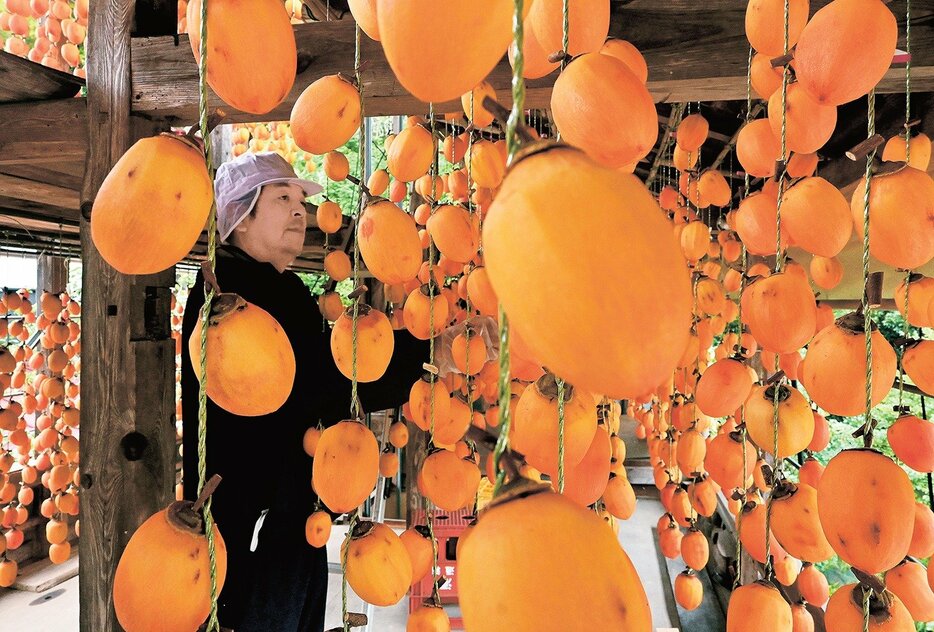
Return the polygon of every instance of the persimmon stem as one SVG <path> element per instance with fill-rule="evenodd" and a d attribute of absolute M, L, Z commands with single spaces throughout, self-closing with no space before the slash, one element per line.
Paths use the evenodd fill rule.
<path fill-rule="evenodd" d="M 206 503 L 208 498 L 212 495 L 222 480 L 222 477 L 218 474 L 214 474 L 205 484 L 202 490 L 201 494 L 195 502 L 192 508 L 196 512 L 201 510 L 202 506 Z"/>

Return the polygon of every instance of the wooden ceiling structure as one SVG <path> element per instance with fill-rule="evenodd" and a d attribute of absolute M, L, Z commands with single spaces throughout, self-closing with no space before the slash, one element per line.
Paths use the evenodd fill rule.
<path fill-rule="evenodd" d="M 0 52 L 0 249 L 31 249 L 80 255 L 83 264 L 81 434 L 82 537 L 80 541 L 80 632 L 115 632 L 120 629 L 112 604 L 113 577 L 120 555 L 139 524 L 175 498 L 175 346 L 168 323 L 174 270 L 147 276 L 122 276 L 105 263 L 89 237 L 89 219 L 95 196 L 107 173 L 134 141 L 172 127 L 189 126 L 197 121 L 197 71 L 186 35 L 176 36 L 176 0 L 89 0 L 87 97 L 75 97 L 81 81 Z M 744 34 L 745 1 L 739 0 L 612 0 L 611 35 L 628 39 L 644 53 L 650 70 L 648 87 L 656 100 L 663 130 L 670 119 L 671 104 L 700 101 L 714 131 L 702 157 L 702 165 L 729 165 L 730 145 L 744 117 L 748 47 Z M 354 25 L 341 0 L 305 0 L 313 14 L 328 5 L 343 19 L 295 25 L 298 75 L 292 92 L 273 112 L 257 118 L 225 106 L 229 122 L 285 120 L 302 90 L 321 76 L 353 69 Z M 410 97 L 395 79 L 378 44 L 364 37 L 362 81 L 369 115 L 425 113 L 428 106 Z M 934 90 L 934 9 L 928 1 L 917 8 L 912 23 L 913 79 L 921 130 L 934 135 L 931 94 Z M 862 139 L 862 104 L 841 107 L 839 131 L 823 153 L 822 175 L 844 188 L 857 180 L 860 168 L 842 160 L 842 150 Z M 883 133 L 895 132 L 903 123 L 904 68 L 893 66 L 879 86 L 878 126 Z M 554 75 L 527 83 L 528 108 L 547 109 Z M 510 68 L 504 58 L 488 77 L 505 103 L 509 102 Z M 904 48 L 905 0 L 893 0 L 889 5 L 900 22 L 900 47 Z M 640 175 L 650 173 L 666 155 L 663 147 L 639 165 Z M 306 260 L 309 268 L 321 260 L 313 241 Z M 457 103 L 437 104 L 438 112 L 457 110 Z M 815 11 L 830 0 L 811 0 Z M 212 105 L 222 105 L 212 94 Z"/>
<path fill-rule="evenodd" d="M 0 51 L 0 211 L 0 249 L 26 248 L 80 255 L 80 193 L 89 139 L 87 99 L 76 94 L 84 81 Z M 659 144 L 637 167 L 636 175 L 665 174 L 665 156 L 659 152 L 674 104 L 697 102 L 711 123 L 711 137 L 703 148 L 700 165 L 717 167 L 731 175 L 738 192 L 743 177 L 733 157 L 732 145 L 745 114 L 747 43 L 744 34 L 745 3 L 738 0 L 670 0 L 662 4 L 651 0 L 613 0 L 610 35 L 628 39 L 644 52 L 650 71 L 648 86 L 657 103 L 660 125 Z M 130 121 L 134 126 L 161 129 L 189 126 L 198 120 L 197 70 L 186 35 L 175 36 L 175 6 L 164 0 L 138 0 L 130 54 Z M 224 106 L 228 123 L 287 120 L 292 106 L 307 85 L 325 75 L 353 70 L 354 26 L 345 1 L 305 0 L 309 16 L 331 20 L 294 25 L 299 71 L 294 87 L 283 103 L 261 118 L 227 107 L 211 92 L 211 106 Z M 407 93 L 394 76 L 378 43 L 363 37 L 363 90 L 368 114 L 375 116 L 425 112 L 428 107 Z M 912 23 L 914 112 L 923 120 L 917 129 L 934 136 L 934 5 L 916 3 Z M 843 152 L 865 136 L 865 99 L 840 107 L 835 136 L 822 151 L 821 174 L 843 189 L 858 180 L 862 167 L 843 158 Z M 894 65 L 878 87 L 877 124 L 883 134 L 896 133 L 904 121 L 904 66 Z M 311 222 L 305 251 L 295 265 L 298 270 L 320 270 L 325 252 L 323 236 Z M 556 72 L 544 78 L 527 82 L 527 107 L 546 110 Z M 505 57 L 488 77 L 505 105 L 509 105 L 511 69 Z M 903 47 L 905 0 L 895 0 L 889 4 L 900 23 L 899 46 Z M 191 252 L 192 261 L 203 258 L 206 248 L 205 234 Z M 459 102 L 436 104 L 436 111 L 459 111 Z M 336 242 L 346 249 L 350 235 L 348 224 Z M 812 12 L 830 0 L 812 0 Z"/>

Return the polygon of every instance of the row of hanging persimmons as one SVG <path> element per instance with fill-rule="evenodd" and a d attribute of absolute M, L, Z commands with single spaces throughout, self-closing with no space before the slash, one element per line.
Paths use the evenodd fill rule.
<path fill-rule="evenodd" d="M 503 146 L 462 136 L 446 136 L 443 150 L 458 168 L 442 177 L 428 174 L 437 149 L 430 125 L 414 119 L 387 144 L 388 172 L 374 173 L 361 215 L 360 252 L 367 268 L 402 306 L 402 324 L 421 339 L 469 316 L 456 299 L 469 298 L 476 313 L 494 315 L 500 303 L 510 318 L 512 445 L 526 462 L 460 542 L 458 580 L 466 629 L 651 629 L 651 616 L 641 581 L 611 530 L 584 506 L 600 501 L 608 514 L 628 518 L 634 505 L 611 407 L 598 406 L 605 398 L 631 400 L 648 438 L 669 515 L 660 522 L 666 553 L 687 552 L 688 567 L 702 567 L 704 545 L 695 530 L 682 539 L 679 527 L 710 511 L 717 488 L 773 490 L 772 537 L 766 548 L 765 506 L 754 490 L 735 506 L 747 551 L 788 580 L 790 557 L 813 563 L 835 555 L 867 574 L 885 573 L 892 589 L 871 592 L 871 629 L 912 629 L 911 617 L 925 618 L 934 598 L 908 553 L 931 554 L 932 515 L 917 506 L 907 473 L 886 456 L 868 449 L 845 450 L 822 471 L 810 464 L 804 481 L 764 480 L 751 448 L 744 455 L 732 427 L 744 418 L 749 445 L 779 458 L 825 444 L 827 429 L 789 379 L 798 377 L 812 402 L 832 414 L 853 415 L 864 411 L 865 363 L 861 319 L 818 308 L 805 271 L 794 264 L 750 278 L 741 298 L 743 331 L 725 336 L 708 368 L 708 348 L 739 311 L 727 298 L 743 280 L 731 266 L 742 243 L 751 254 L 774 254 L 776 201 L 783 201 L 782 250 L 792 243 L 828 261 L 811 268 L 830 285 L 835 260 L 855 224 L 862 231 L 860 186 L 851 213 L 814 173 L 815 153 L 832 133 L 836 106 L 867 94 L 887 71 L 898 35 L 895 19 L 881 0 L 834 0 L 808 20 L 807 2 L 791 2 L 789 33 L 795 76 L 782 109 L 758 56 L 756 90 L 769 92 L 769 117 L 748 122 L 736 142 L 739 162 L 752 177 L 772 178 L 782 148 L 775 131 L 785 121 L 792 187 L 771 182 L 742 202 L 715 243 L 691 208 L 729 203 L 717 171 L 689 172 L 708 131 L 701 117 L 687 118 L 676 136 L 686 175 L 657 199 L 629 172 L 657 141 L 657 121 L 641 54 L 625 41 L 608 41 L 609 2 L 571 2 L 569 52 L 574 58 L 555 81 L 550 110 L 565 142 L 529 140 L 507 170 Z M 103 182 L 92 213 L 92 237 L 104 257 L 122 273 L 138 274 L 163 270 L 188 254 L 210 211 L 211 184 L 196 140 L 164 134 L 133 145 Z M 493 91 L 483 80 L 510 45 L 512 2 L 486 1 L 466 40 L 454 46 L 441 24 L 460 23 L 461 3 L 352 1 L 352 13 L 367 35 L 378 40 L 401 86 L 425 103 L 461 99 L 476 128 L 492 118 L 482 99 Z M 114 595 L 118 618 L 131 631 L 158 620 L 163 629 L 194 629 L 210 610 L 208 587 L 194 588 L 191 578 L 207 570 L 207 553 L 191 559 L 182 543 L 203 537 L 200 519 L 183 502 L 155 515 L 138 530 L 120 561 Z M 460 442 L 471 424 L 495 426 L 496 413 L 479 418 L 462 396 L 496 407 L 496 362 L 467 366 L 467 358 L 487 357 L 480 337 L 463 335 L 452 352 L 475 389 L 459 376 L 413 384 L 406 416 L 423 430 L 432 426 L 426 403 L 435 392 L 434 439 L 437 446 L 420 466 L 420 491 L 444 510 L 470 505 L 481 475 L 475 453 Z M 211 49 L 226 53 L 207 60 L 208 80 L 220 98 L 244 112 L 267 113 L 288 96 L 295 78 L 294 41 L 279 2 L 256 2 L 249 28 L 267 37 L 240 37 L 245 25 L 221 5 L 208 4 Z M 295 375 L 256 360 L 292 353 L 286 338 L 272 336 L 274 321 L 264 310 L 251 306 L 213 324 L 208 333 L 208 395 L 230 411 L 253 416 L 280 407 Z M 912 163 L 871 181 L 870 248 L 875 259 L 898 268 L 917 269 L 934 256 L 934 184 L 923 169 L 924 140 L 912 139 Z M 380 448 L 371 431 L 353 419 L 306 435 L 306 448 L 315 455 L 312 485 L 331 511 L 353 512 L 373 489 L 380 471 Z M 357 593 L 373 604 L 395 603 L 426 572 L 428 543 L 416 530 L 399 539 L 386 526 L 364 523 L 347 542 L 347 579 Z M 343 180 L 351 170 L 340 148 L 360 127 L 359 86 L 337 75 L 312 83 L 295 102 L 290 121 L 296 145 L 304 151 L 324 155 L 327 176 Z M 768 581 L 737 588 L 727 617 L 729 630 L 792 629 L 804 616 Z M 525 77 L 542 76 L 555 69 L 548 53 L 561 49 L 561 1 L 526 2 Z M 359 312 L 358 379 L 378 379 L 392 354 L 391 344 L 366 335 L 393 327 L 386 315 L 365 305 Z M 889 430 L 891 448 L 913 470 L 931 471 L 931 424 L 906 413 Z M 760 56 L 784 54 L 782 1 L 752 0 L 747 11 L 747 35 Z M 869 584 L 851 584 L 831 596 L 825 621 L 829 631 L 854 629 Z M 930 280 L 915 277 L 895 295 L 910 321 L 929 325 L 934 313 Z M 898 362 L 891 345 L 873 333 L 872 404 L 880 402 L 894 380 Z M 218 361 L 237 319 L 254 333 L 253 375 Z M 335 319 L 331 348 L 340 369 L 350 377 L 352 317 L 331 299 L 323 305 Z M 554 481 L 558 469 L 557 375 L 566 380 L 565 494 L 535 480 L 539 471 Z M 902 364 L 922 390 L 932 392 L 930 343 L 920 341 L 905 352 Z M 426 203 L 411 216 L 383 197 L 390 180 L 415 183 Z M 429 603 L 410 617 L 410 630 L 445 629 L 445 612 Z M 163 598 L 152 600 L 153 586 L 138 569 L 157 556 L 168 573 Z M 745 363 L 758 349 L 769 369 L 778 361 L 786 376 L 761 385 Z M 678 577 L 679 600 L 688 607 L 698 600 L 698 582 L 689 574 Z M 198 59 L 200 3 L 189 3 L 192 51 Z M 312 515 L 308 540 L 321 545 L 330 524 Z M 434 280 L 423 258 L 428 236 L 440 252 Z M 318 225 L 334 231 L 341 210 L 325 203 Z M 327 266 L 337 277 L 349 274 L 349 262 L 334 254 Z M 262 43 L 264 82 L 255 81 L 254 49 Z M 704 437 L 712 415 L 729 419 L 714 438 Z M 530 576 L 551 600 L 526 599 Z M 171 234 L 159 229 L 167 212 L 175 217 Z M 391 442 L 404 445 L 406 430 L 396 425 Z M 778 442 L 772 438 L 774 401 L 778 401 Z M 561 599 L 584 589 L 588 600 Z M 890 158 L 906 151 L 893 140 Z M 820 584 L 813 565 L 804 576 Z M 191 342 L 196 370 L 201 349 Z"/>
<path fill-rule="evenodd" d="M 0 525 L 4 530 L 0 539 L 0 587 L 10 587 L 16 580 L 20 565 L 10 553 L 23 546 L 36 498 L 36 490 L 40 491 L 39 513 L 50 560 L 59 565 L 71 556 L 70 516 L 78 516 L 80 479 L 78 430 L 80 418 L 80 324 L 80 304 L 66 293 L 41 292 L 36 303 L 28 291 L 4 290 L 0 295 L 0 433 L 3 443 L 0 453 Z M 79 520 L 73 521 L 75 537 L 80 533 Z M 35 331 L 38 335 L 34 345 L 29 344 Z"/>

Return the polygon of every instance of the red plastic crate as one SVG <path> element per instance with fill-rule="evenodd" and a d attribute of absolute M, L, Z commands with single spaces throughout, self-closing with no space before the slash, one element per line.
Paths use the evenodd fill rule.
<path fill-rule="evenodd" d="M 409 608 L 410 613 L 419 607 L 431 594 L 434 577 L 442 577 L 445 581 L 438 590 L 442 605 L 458 605 L 458 598 L 456 578 L 456 541 L 467 527 L 474 514 L 466 508 L 455 512 L 434 512 L 434 533 L 438 543 L 438 566 L 435 571 L 410 589 Z M 427 524 L 424 510 L 413 515 L 413 526 L 423 525 Z M 464 630 L 461 617 L 451 617 L 451 629 Z"/>

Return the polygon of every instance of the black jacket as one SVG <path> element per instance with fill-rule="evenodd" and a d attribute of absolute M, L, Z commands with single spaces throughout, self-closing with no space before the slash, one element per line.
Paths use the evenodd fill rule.
<path fill-rule="evenodd" d="M 330 329 L 326 327 L 315 300 L 297 275 L 289 271 L 279 273 L 271 263 L 259 262 L 237 248 L 225 245 L 217 250 L 216 274 L 221 291 L 234 293 L 269 312 L 280 324 L 291 342 L 296 360 L 296 373 L 293 389 L 286 403 L 274 413 L 257 417 L 241 417 L 223 410 L 207 399 L 207 478 L 218 472 L 224 479 L 211 500 L 220 529 L 242 526 L 221 523 L 225 520 L 248 521 L 250 530 L 260 510 L 271 507 L 303 519 L 297 525 L 303 528 L 304 519 L 313 509 L 316 498 L 311 487 L 312 459 L 303 451 L 302 440 L 305 430 L 322 422 L 326 427 L 349 417 L 351 382 L 338 371 L 330 350 Z M 198 384 L 188 352 L 188 340 L 196 324 L 204 300 L 203 279 L 199 272 L 186 304 L 182 333 L 182 385 L 184 488 L 185 498 L 193 500 L 197 497 Z M 419 341 L 403 330 L 395 332 L 395 351 L 385 376 L 376 382 L 358 385 L 363 410 L 369 412 L 397 407 L 407 400 L 409 389 L 422 372 L 422 363 L 428 359 L 428 341 Z"/>

